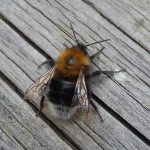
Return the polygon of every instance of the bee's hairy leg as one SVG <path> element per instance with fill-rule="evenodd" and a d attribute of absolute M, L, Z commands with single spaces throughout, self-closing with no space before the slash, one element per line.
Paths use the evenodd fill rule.
<path fill-rule="evenodd" d="M 103 74 L 110 76 L 114 76 L 115 72 L 116 73 L 122 72 L 127 70 L 124 69 L 122 69 L 118 71 L 103 71 L 101 70 L 95 71 L 91 73 L 86 75 L 87 78 L 93 77 L 98 75 Z"/>
<path fill-rule="evenodd" d="M 97 112 L 101 120 L 102 123 L 104 121 L 99 111 L 98 110 L 97 106 L 95 104 L 91 99 L 90 102 L 90 103 L 93 108 L 94 108 L 95 112 Z"/>
<path fill-rule="evenodd" d="M 53 66 L 55 63 L 55 61 L 51 59 L 49 59 L 45 61 L 38 66 L 38 69 L 41 69 L 42 66 L 49 63 L 49 64 Z"/>
<path fill-rule="evenodd" d="M 38 117 L 38 116 L 42 110 L 44 105 L 45 96 L 42 96 L 41 100 L 40 101 L 40 107 L 38 112 L 36 113 L 36 117 Z"/>
<path fill-rule="evenodd" d="M 115 73 L 123 72 L 127 70 L 124 69 L 120 69 L 122 70 L 114 71 L 101 71 L 101 73 L 109 76 L 114 76 Z"/>
<path fill-rule="evenodd" d="M 99 116 L 101 120 L 102 123 L 104 121 L 99 111 L 98 110 L 97 106 L 95 104 L 92 100 L 91 98 L 93 97 L 91 91 L 90 92 L 89 88 L 87 88 L 88 92 L 89 101 L 91 105 L 94 109 L 94 110 Z"/>
<path fill-rule="evenodd" d="M 88 78 L 96 76 L 101 74 L 103 72 L 99 71 L 95 71 L 91 73 L 86 75 L 85 77 Z"/>
<path fill-rule="evenodd" d="M 91 56 L 89 57 L 91 61 L 98 55 L 101 53 L 102 53 L 102 52 L 105 47 L 102 47 L 101 50 L 100 50 Z"/>

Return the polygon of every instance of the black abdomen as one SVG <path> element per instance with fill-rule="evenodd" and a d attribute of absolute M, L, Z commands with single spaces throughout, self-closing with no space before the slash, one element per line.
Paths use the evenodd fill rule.
<path fill-rule="evenodd" d="M 66 107 L 72 106 L 72 99 L 74 95 L 75 85 L 76 82 L 66 81 L 61 79 L 57 80 L 59 79 L 52 79 L 50 85 L 49 84 L 50 88 L 50 91 L 48 93 L 49 100 L 53 103 L 57 105 L 67 106 Z"/>

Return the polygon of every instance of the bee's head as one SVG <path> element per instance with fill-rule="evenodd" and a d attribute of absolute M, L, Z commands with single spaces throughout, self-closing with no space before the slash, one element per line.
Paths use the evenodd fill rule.
<path fill-rule="evenodd" d="M 71 48 L 68 48 L 63 51 L 60 55 L 57 61 L 57 69 L 62 75 L 69 76 L 77 76 L 81 68 L 86 66 L 89 65 L 90 60 L 90 56 L 89 58 L 87 51 L 87 47 L 94 44 L 106 41 L 108 40 L 105 40 L 97 42 L 92 43 L 87 45 L 82 45 L 84 44 L 79 43 L 76 37 L 75 33 L 73 29 L 72 25 L 71 23 L 71 27 L 74 34 L 75 39 L 77 43 L 77 45 Z"/>
<path fill-rule="evenodd" d="M 74 76 L 78 75 L 79 72 L 81 68 L 86 66 L 89 65 L 89 57 L 84 53 L 87 51 L 82 51 L 82 49 L 78 47 L 80 46 L 76 46 L 74 47 L 65 49 L 60 55 L 57 61 L 57 66 L 59 71 L 63 74 L 65 74 L 65 76 Z"/>

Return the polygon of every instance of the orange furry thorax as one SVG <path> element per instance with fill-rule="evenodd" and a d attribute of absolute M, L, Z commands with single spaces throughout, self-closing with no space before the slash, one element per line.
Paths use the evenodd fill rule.
<path fill-rule="evenodd" d="M 60 55 L 57 61 L 56 62 L 57 67 L 56 74 L 58 74 L 64 77 L 74 77 L 78 76 L 79 73 L 83 66 L 84 67 L 90 64 L 88 63 L 90 62 L 88 56 L 82 53 L 80 49 L 78 47 L 74 47 L 72 48 L 68 48 L 63 51 Z"/>

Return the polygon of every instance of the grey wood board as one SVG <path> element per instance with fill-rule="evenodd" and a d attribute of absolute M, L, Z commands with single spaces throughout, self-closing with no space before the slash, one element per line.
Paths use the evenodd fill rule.
<path fill-rule="evenodd" d="M 2 131 L 2 139 L 0 139 L 0 141 L 5 141 L 4 148 L 2 144 L 0 147 L 5 149 L 5 146 L 11 146 L 11 150 L 16 150 L 17 149 L 13 146 L 15 145 L 20 149 L 34 149 L 39 150 L 46 149 L 44 150 L 53 149 L 69 149 L 67 150 L 73 149 L 63 141 L 42 119 L 38 118 L 35 117 L 35 114 L 31 107 L 18 96 L 9 86 L 9 84 L 7 85 L 1 78 L 0 83 L 0 92 L 1 90 L 0 97 L 0 127 Z"/>
<path fill-rule="evenodd" d="M 91 113 L 91 117 L 87 120 L 84 119 L 84 116 L 75 120 L 70 120 L 69 122 L 57 121 L 51 118 L 45 105 L 44 114 L 50 119 L 64 132 L 83 149 L 109 149 L 107 150 L 114 149 L 148 149 L 147 145 L 145 144 L 125 127 L 119 122 L 115 119 L 106 111 L 99 106 L 98 107 L 100 112 L 105 120 L 104 123 L 101 123 L 97 115 Z M 1 44 L 1 57 L 0 61 L 1 65 L 1 71 L 24 93 L 30 84 L 39 76 L 48 69 L 42 67 L 42 71 L 37 69 L 37 65 L 39 61 L 44 61 L 44 57 L 37 51 L 32 47 L 21 37 L 7 25 L 1 20 L 0 22 Z M 19 97 L 16 103 L 17 106 L 19 107 L 16 112 L 11 111 L 12 115 L 17 115 L 17 112 L 22 114 L 24 109 L 19 109 L 20 107 L 27 106 L 26 111 L 30 113 L 34 117 L 35 114 L 29 109 L 30 107 L 18 96 L 14 93 L 15 100 Z M 12 110 L 9 106 L 7 101 L 14 101 L 14 97 L 12 100 L 10 97 L 13 93 L 5 89 L 9 89 L 9 85 L 7 85 L 2 80 L 2 87 L 3 93 L 7 99 L 1 102 L 6 108 Z M 35 105 L 39 106 L 39 101 L 34 101 Z M 43 137 L 46 133 L 41 133 Z M 25 122 L 29 125 L 31 123 Z M 36 122 L 36 117 L 34 118 Z M 12 106 L 15 107 L 15 104 Z"/>
<path fill-rule="evenodd" d="M 24 149 L 13 137 L 8 131 L 7 127 L 6 129 L 0 122 L 0 149 L 5 150 L 24 150 Z"/>
<path fill-rule="evenodd" d="M 79 41 L 86 43 L 89 43 L 101 38 L 105 39 L 109 38 L 112 40 L 108 43 L 103 44 L 106 48 L 99 58 L 97 58 L 95 62 L 103 69 L 109 68 L 111 70 L 120 68 L 124 68 L 128 71 L 122 75 L 126 77 L 125 81 L 120 81 L 117 75 L 115 78 L 115 83 L 113 80 L 107 79 L 103 77 L 95 79 L 91 84 L 92 88 L 94 85 L 94 93 L 99 97 L 109 106 L 140 132 L 150 139 L 150 120 L 149 113 L 150 105 L 149 101 L 150 93 L 149 87 L 150 83 L 149 77 L 150 69 L 150 63 L 149 54 L 137 44 L 117 29 L 106 20 L 102 17 L 94 10 L 86 4 L 81 1 L 79 2 L 74 0 L 70 3 L 69 1 L 62 2 L 54 1 L 35 1 L 37 0 L 29 1 L 15 1 L 15 0 L 8 3 L 4 3 L 2 8 L 0 10 L 3 15 L 21 31 L 35 43 L 44 51 L 48 54 L 53 58 L 56 59 L 60 51 L 65 48 L 64 41 L 69 47 L 71 43 L 75 44 L 72 39 L 73 35 L 70 26 L 70 22 L 72 23 L 77 33 Z M 38 73 L 35 69 L 30 72 L 31 68 L 26 67 L 25 72 L 29 74 L 30 78 L 35 79 Z M 94 49 L 89 48 L 89 53 L 91 54 L 95 53 L 93 51 L 100 49 L 100 46 L 96 45 L 95 44 Z M 84 12 L 88 9 L 88 11 Z"/>
<path fill-rule="evenodd" d="M 132 38 L 138 43 L 143 46 L 146 50 L 150 52 L 150 48 L 149 44 L 150 40 L 150 14 L 149 16 L 150 10 L 149 12 L 150 3 L 146 0 L 142 1 L 134 0 L 121 0 L 123 1 L 117 0 L 111 0 L 113 1 L 108 0 L 104 1 L 105 0 L 101 0 L 98 2 L 95 0 L 84 0 L 84 2 L 93 7 L 96 11 L 104 16 L 118 28 L 121 30 L 130 37 Z"/>

